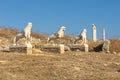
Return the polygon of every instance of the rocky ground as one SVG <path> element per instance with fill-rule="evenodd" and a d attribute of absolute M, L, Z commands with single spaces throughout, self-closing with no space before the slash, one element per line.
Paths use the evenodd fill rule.
<path fill-rule="evenodd" d="M 24 54 L 26 53 L 8 52 L 0 52 L 0 80 L 120 80 L 120 39 L 118 38 L 114 39 L 110 39 L 111 43 L 110 48 L 110 53 L 107 53 L 101 52 L 101 47 L 102 41 L 95 42 L 91 42 L 91 40 L 88 41 L 89 47 L 89 51 L 91 51 L 87 53 L 81 52 L 77 52 L 68 51 L 64 53 L 66 54 L 60 54 L 56 52 L 52 53 L 53 52 L 40 52 L 37 49 L 32 52 L 34 53 L 30 55 Z M 19 32 L 20 31 L 14 30 L 16 29 L 0 28 L 0 45 L 7 45 L 11 43 L 11 40 L 13 36 Z M 47 35 L 43 35 L 33 32 L 32 31 L 32 35 L 36 38 L 46 38 Z M 67 38 L 65 39 L 68 39 L 68 35 Z"/>
<path fill-rule="evenodd" d="M 1 75 L 0 76 L 0 80 L 120 80 L 120 55 L 117 54 L 117 55 L 102 53 L 98 53 L 92 52 L 88 53 L 80 52 L 66 52 L 65 54 L 53 53 L 44 52 L 39 54 L 26 55 L 25 53 L 11 53 L 1 52 L 0 55 L 0 71 Z"/>

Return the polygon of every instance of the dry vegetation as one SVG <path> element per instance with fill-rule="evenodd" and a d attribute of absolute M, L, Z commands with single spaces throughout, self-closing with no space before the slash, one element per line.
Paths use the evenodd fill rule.
<path fill-rule="evenodd" d="M 1 75 L 0 76 L 0 80 L 119 80 L 120 78 L 120 56 L 109 54 L 110 55 L 106 54 L 102 53 L 103 54 L 96 53 L 92 53 L 72 52 L 67 53 L 63 55 L 52 53 L 48 53 L 44 52 L 44 53 L 29 55 L 22 54 L 18 53 L 1 53 L 0 56 L 0 71 Z"/>
<path fill-rule="evenodd" d="M 38 52 L 33 52 L 33 54 L 31 55 L 27 55 L 24 53 L 20 53 L 4 52 L 0 52 L 0 71 L 1 75 L 0 76 L 0 80 L 120 80 L 120 47 L 119 49 L 120 43 L 120 39 L 119 38 L 115 39 L 110 39 L 111 42 L 110 49 L 111 54 L 108 54 L 101 52 L 101 44 L 104 42 L 100 41 L 96 42 L 92 42 L 91 40 L 88 41 L 90 53 L 78 52 L 74 52 L 70 51 L 64 53 L 66 54 L 53 53 L 47 52 L 42 52 L 38 54 Z M 2 45 L 8 43 L 10 44 L 12 42 L 10 41 L 13 36 L 18 33 L 18 30 L 14 29 L 4 28 L 0 28 L 0 44 Z M 48 35 L 39 34 L 35 32 L 31 32 L 33 37 L 43 39 L 47 37 Z M 70 36 L 66 35 L 66 36 L 64 39 L 64 41 L 68 41 L 68 40 Z M 111 53 L 115 52 L 118 54 L 113 54 Z"/>

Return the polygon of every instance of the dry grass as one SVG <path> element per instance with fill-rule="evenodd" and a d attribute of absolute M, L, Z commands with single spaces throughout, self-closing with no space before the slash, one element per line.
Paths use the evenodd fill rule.
<path fill-rule="evenodd" d="M 42 53 L 37 55 L 33 54 L 34 55 L 28 55 L 15 53 L 0 53 L 0 71 L 1 75 L 0 76 L 0 80 L 119 80 L 120 76 L 120 60 L 119 56 L 110 54 L 109 55 L 107 54 L 101 53 L 103 54 L 96 53 L 89 53 L 73 52 L 67 52 L 66 54 L 62 54 L 62 55 L 55 53 Z"/>
<path fill-rule="evenodd" d="M 9 39 L 11 38 L 18 33 L 18 30 L 14 29 L 6 28 L 0 28 L 0 37 L 10 38 Z"/>
<path fill-rule="evenodd" d="M 119 53 L 120 51 L 120 38 L 115 38 L 117 39 L 110 39 L 111 45 L 110 46 L 110 50 L 111 52 L 115 52 Z"/>

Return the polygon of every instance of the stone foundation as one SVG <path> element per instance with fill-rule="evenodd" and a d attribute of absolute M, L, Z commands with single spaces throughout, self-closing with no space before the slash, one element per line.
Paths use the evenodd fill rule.
<path fill-rule="evenodd" d="M 18 52 L 23 53 L 32 54 L 32 47 L 28 47 L 27 45 L 19 45 L 15 46 L 10 46 L 9 49 L 10 52 Z"/>
<path fill-rule="evenodd" d="M 89 51 L 88 47 L 89 48 L 88 44 L 82 44 L 84 45 L 76 44 L 70 44 L 68 45 L 72 51 L 81 51 L 88 52 Z"/>
<path fill-rule="evenodd" d="M 56 44 L 52 45 L 54 44 L 47 44 L 42 46 L 42 50 L 45 51 L 58 52 L 61 54 L 64 54 L 65 49 L 64 44 L 58 44 L 60 45 Z"/>

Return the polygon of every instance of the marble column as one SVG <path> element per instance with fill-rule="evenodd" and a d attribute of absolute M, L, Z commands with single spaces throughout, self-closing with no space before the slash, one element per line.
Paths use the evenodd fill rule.
<path fill-rule="evenodd" d="M 106 37 L 105 39 L 105 29 L 103 29 L 102 36 L 103 41 L 105 41 Z"/>
<path fill-rule="evenodd" d="M 92 39 L 95 43 L 97 40 L 97 36 L 96 29 L 96 25 L 94 24 L 92 24 Z"/>

